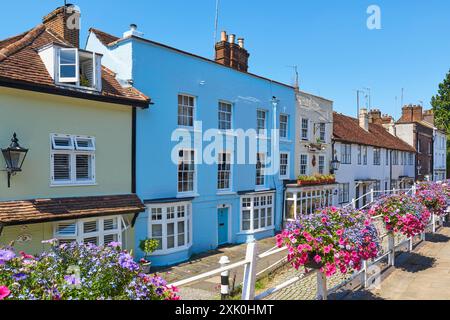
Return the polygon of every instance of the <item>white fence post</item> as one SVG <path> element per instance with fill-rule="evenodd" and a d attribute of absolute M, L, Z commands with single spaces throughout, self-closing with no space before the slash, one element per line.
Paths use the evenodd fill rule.
<path fill-rule="evenodd" d="M 436 232 L 436 218 L 435 214 L 432 214 L 432 231 L 434 235 Z"/>
<path fill-rule="evenodd" d="M 352 208 L 355 209 L 356 209 L 356 199 L 352 199 Z"/>
<path fill-rule="evenodd" d="M 396 188 L 393 188 L 393 193 L 395 196 L 396 192 Z"/>
<path fill-rule="evenodd" d="M 245 265 L 243 281 L 242 296 L 242 300 L 254 300 L 255 296 L 256 271 L 256 267 L 258 251 L 256 242 L 252 242 L 247 245 L 246 258 L 249 262 L 249 263 Z"/>
<path fill-rule="evenodd" d="M 411 237 L 409 240 L 409 252 L 412 252 L 413 250 L 413 243 L 414 245 L 413 241 L 414 237 Z"/>
<path fill-rule="evenodd" d="M 372 188 L 370 192 L 371 194 L 370 203 L 373 203 L 375 199 L 374 193 L 374 189 Z"/>
<path fill-rule="evenodd" d="M 317 300 L 327 300 L 328 298 L 327 285 L 327 281 L 325 273 L 321 272 L 322 271 L 317 271 Z"/>
<path fill-rule="evenodd" d="M 388 249 L 389 251 L 388 262 L 390 266 L 395 266 L 395 239 L 393 234 L 391 233 L 389 233 L 388 238 Z"/>

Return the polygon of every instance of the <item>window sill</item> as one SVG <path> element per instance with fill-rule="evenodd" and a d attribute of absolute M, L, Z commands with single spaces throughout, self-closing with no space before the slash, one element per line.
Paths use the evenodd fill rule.
<path fill-rule="evenodd" d="M 99 184 L 95 182 L 87 182 L 85 183 L 51 183 L 50 186 L 51 188 L 64 187 L 79 187 L 92 186 L 96 186 Z"/>
<path fill-rule="evenodd" d="M 156 251 L 150 255 L 150 257 L 155 256 L 164 256 L 188 250 L 192 247 L 192 244 L 187 245 L 182 247 L 165 250 Z"/>
<path fill-rule="evenodd" d="M 260 187 L 256 186 L 255 188 L 255 192 L 269 191 L 272 189 L 265 187 Z"/>
<path fill-rule="evenodd" d="M 233 130 L 233 129 L 226 130 L 222 130 L 218 129 L 218 135 L 220 135 L 236 137 L 238 136 Z"/>
<path fill-rule="evenodd" d="M 181 193 L 177 194 L 176 198 L 180 199 L 185 198 L 199 197 L 200 195 L 198 193 L 194 193 L 190 192 L 192 193 Z"/>
<path fill-rule="evenodd" d="M 264 228 L 265 229 L 260 229 L 252 231 L 242 231 L 236 234 L 239 235 L 249 235 L 261 233 L 269 231 L 275 230 L 275 228 L 273 225 L 272 227 Z"/>
<path fill-rule="evenodd" d="M 237 193 L 233 191 L 218 191 L 216 195 L 220 196 L 233 195 L 237 195 Z"/>
<path fill-rule="evenodd" d="M 176 129 L 176 130 L 189 131 L 187 132 L 201 133 L 202 131 L 193 127 L 187 126 L 178 125 Z"/>

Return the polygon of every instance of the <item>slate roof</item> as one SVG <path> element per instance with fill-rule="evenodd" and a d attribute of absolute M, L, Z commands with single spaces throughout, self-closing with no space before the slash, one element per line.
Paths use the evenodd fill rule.
<path fill-rule="evenodd" d="M 96 100 L 100 100 L 127 105 L 146 107 L 150 104 L 150 98 L 145 95 L 138 90 L 132 87 L 124 87 L 117 81 L 113 72 L 105 67 L 102 67 L 102 92 L 96 92 L 58 86 L 48 72 L 37 50 L 42 47 L 49 44 L 55 44 L 66 47 L 72 47 L 70 44 L 50 30 L 45 25 L 41 24 L 34 28 L 19 35 L 0 41 L 0 85 L 7 86 L 13 85 L 20 88 L 22 84 L 24 89 L 42 89 L 46 92 Z"/>
<path fill-rule="evenodd" d="M 376 124 L 369 124 L 369 133 L 360 127 L 358 119 L 343 115 L 335 112 L 333 118 L 333 132 L 334 140 L 342 142 L 358 144 L 401 151 L 416 152 L 415 148 L 414 148 L 399 138 L 389 133 L 383 126 Z"/>
<path fill-rule="evenodd" d="M 94 217 L 128 214 L 136 214 L 145 211 L 145 206 L 135 194 L 128 195 L 102 196 L 46 199 L 38 199 L 18 201 L 12 201 L 0 202 L 0 224 L 7 226 L 58 221 Z"/>

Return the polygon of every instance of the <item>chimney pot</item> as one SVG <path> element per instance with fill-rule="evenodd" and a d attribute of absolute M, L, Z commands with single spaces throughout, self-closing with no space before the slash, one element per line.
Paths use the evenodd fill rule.
<path fill-rule="evenodd" d="M 238 44 L 240 48 L 244 49 L 244 38 L 239 38 L 238 40 Z"/>
<path fill-rule="evenodd" d="M 228 41 L 228 37 L 226 31 L 222 31 L 221 34 L 221 41 L 223 42 Z"/>
<path fill-rule="evenodd" d="M 367 109 L 363 108 L 360 110 L 359 119 L 359 123 L 360 127 L 364 129 L 364 130 L 368 132 L 369 130 L 369 115 Z"/>
<path fill-rule="evenodd" d="M 235 42 L 236 35 L 235 34 L 231 34 L 229 38 L 229 42 L 232 44 L 236 43 Z"/>

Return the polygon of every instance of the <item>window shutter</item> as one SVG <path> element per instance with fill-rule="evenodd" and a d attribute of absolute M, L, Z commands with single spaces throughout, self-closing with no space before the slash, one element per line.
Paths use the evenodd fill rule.
<path fill-rule="evenodd" d="M 76 179 L 79 180 L 90 180 L 91 178 L 91 173 L 90 175 L 91 167 L 91 156 L 89 155 L 76 155 Z"/>
<path fill-rule="evenodd" d="M 75 222 L 61 222 L 56 225 L 56 234 L 60 236 L 76 236 L 77 234 L 77 227 Z"/>
<path fill-rule="evenodd" d="M 54 154 L 53 157 L 53 178 L 55 181 L 59 181 L 70 180 L 70 155 L 68 154 Z"/>
<path fill-rule="evenodd" d="M 93 233 L 98 231 L 98 225 L 97 220 L 92 220 L 94 221 L 87 221 L 83 223 L 83 233 Z"/>

